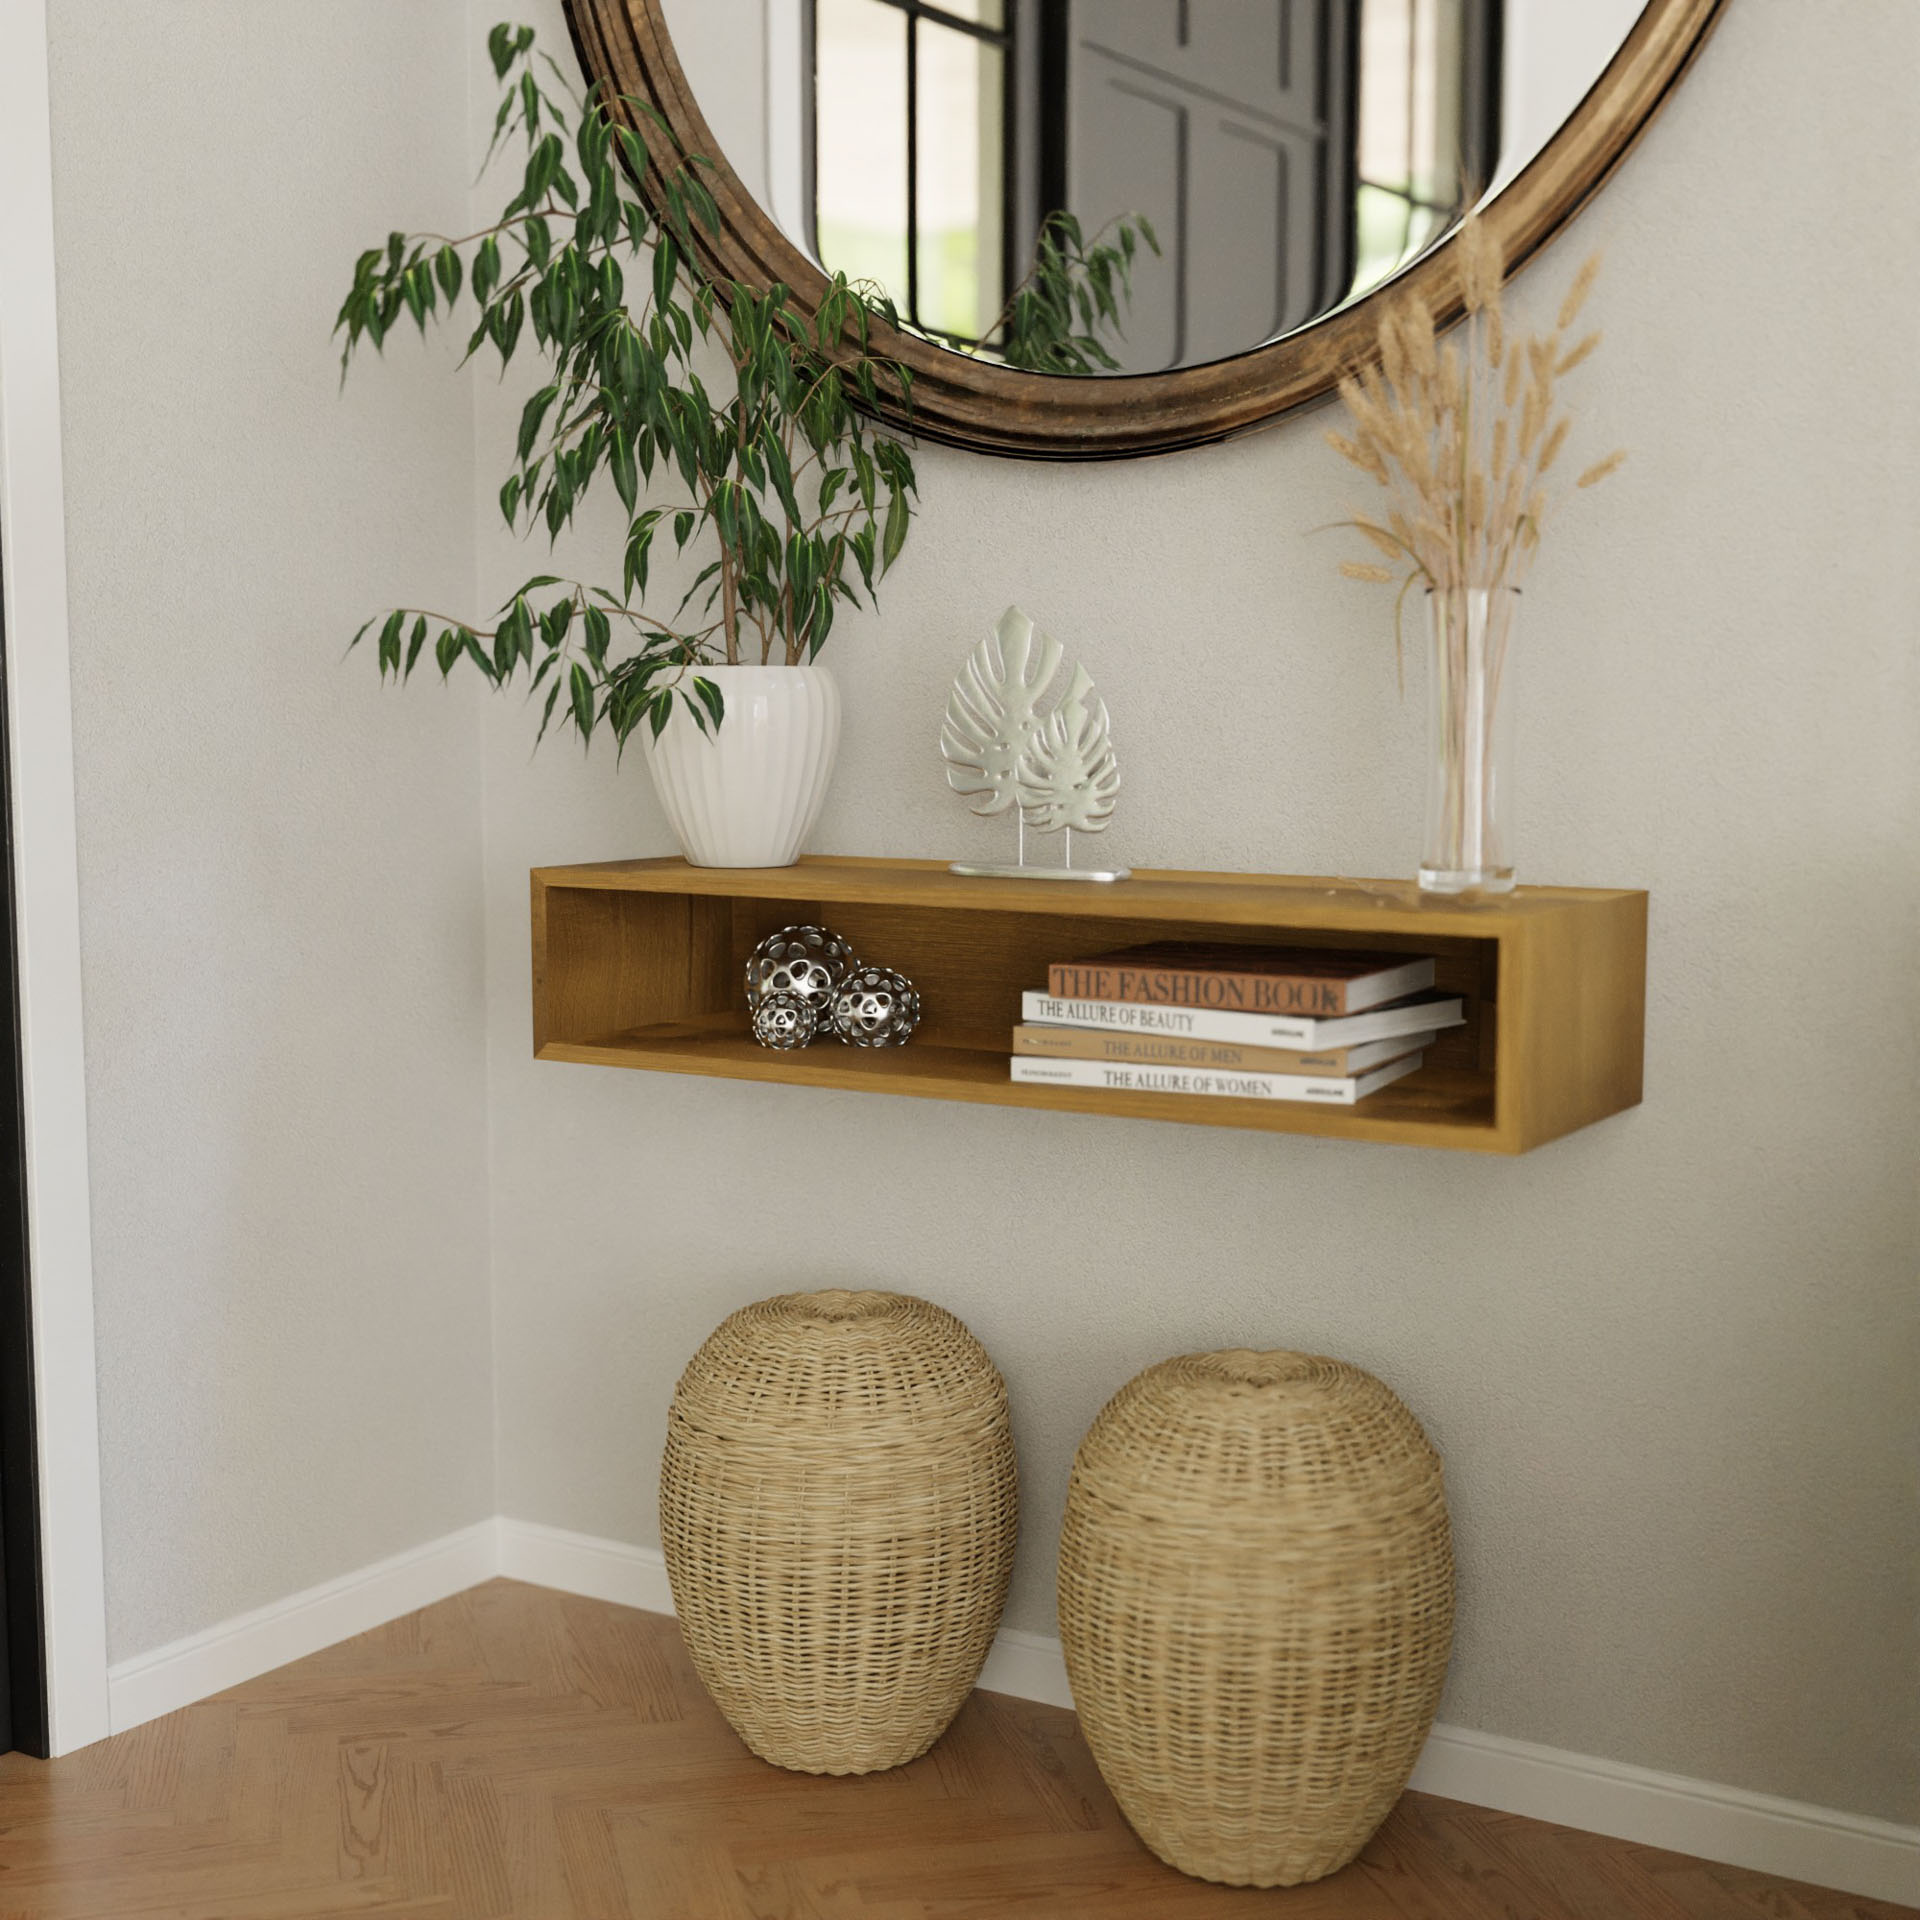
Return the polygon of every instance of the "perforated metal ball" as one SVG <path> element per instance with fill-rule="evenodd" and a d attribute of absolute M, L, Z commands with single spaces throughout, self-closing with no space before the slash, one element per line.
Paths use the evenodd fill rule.
<path fill-rule="evenodd" d="M 764 996 L 753 1009 L 752 1026 L 754 1037 L 760 1045 L 777 1050 L 792 1050 L 806 1047 L 818 1034 L 820 1017 L 811 1003 L 793 992 L 777 991 Z"/>
<path fill-rule="evenodd" d="M 921 1018 L 921 999 L 909 979 L 890 968 L 861 966 L 848 973 L 833 997 L 833 1027 L 839 1038 L 855 1046 L 871 1048 L 906 1044 Z"/>
<path fill-rule="evenodd" d="M 746 991 L 749 1009 L 757 1008 L 761 1001 L 774 993 L 794 993 L 813 1007 L 822 1028 L 830 1022 L 832 994 L 841 980 L 856 963 L 850 944 L 827 928 L 810 925 L 787 927 L 761 941 L 750 955 L 746 969 Z"/>

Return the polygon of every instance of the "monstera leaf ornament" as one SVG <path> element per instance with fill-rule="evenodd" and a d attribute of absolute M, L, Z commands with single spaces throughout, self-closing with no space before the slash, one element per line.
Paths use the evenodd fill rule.
<path fill-rule="evenodd" d="M 1084 667 L 1074 664 L 1065 695 L 1050 714 L 1039 710 L 1065 657 L 1061 647 L 1017 608 L 1008 608 L 990 635 L 973 650 L 950 692 L 940 738 L 949 783 L 983 817 L 1013 811 L 1017 825 L 1017 863 L 1010 865 L 953 864 L 959 874 L 1103 881 L 1125 879 L 1129 870 L 1072 867 L 1072 832 L 1102 832 L 1111 819 L 1120 782 L 1107 711 Z M 1027 827 L 1063 835 L 1063 865 L 1028 865 L 1024 854 Z"/>
<path fill-rule="evenodd" d="M 1035 708 L 1058 669 L 1064 650 L 1017 608 L 1008 607 L 992 633 L 974 649 L 950 692 L 941 738 L 950 787 L 972 801 L 972 811 L 982 815 L 1000 814 L 1019 803 L 1019 765 L 1039 726 Z"/>
<path fill-rule="evenodd" d="M 1019 797 L 1027 822 L 1040 832 L 1100 832 L 1110 823 L 1120 784 L 1107 710 L 1084 669 L 1076 664 L 1066 697 L 1052 715 L 1034 732 L 1018 766 Z"/>

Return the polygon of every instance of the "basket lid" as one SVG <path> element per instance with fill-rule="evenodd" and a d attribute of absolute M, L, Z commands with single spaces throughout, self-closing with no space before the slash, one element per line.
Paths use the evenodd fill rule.
<path fill-rule="evenodd" d="M 1091 1496 L 1138 1518 L 1210 1526 L 1210 1517 L 1231 1511 L 1237 1526 L 1338 1530 L 1425 1508 L 1443 1495 L 1439 1457 L 1409 1409 L 1377 1378 L 1344 1361 L 1287 1350 L 1234 1349 L 1178 1356 L 1144 1370 L 1113 1397 L 1090 1428 L 1074 1461 L 1074 1479 Z"/>
<path fill-rule="evenodd" d="M 984 1349 L 957 1317 L 930 1301 L 896 1292 L 838 1288 L 777 1295 L 742 1308 L 721 1324 L 695 1354 L 676 1389 L 673 1414 L 715 1438 L 763 1439 L 770 1434 L 828 1427 L 849 1432 L 912 1424 L 937 1414 L 944 1424 L 974 1416 L 985 1426 L 1006 1420 L 1005 1386 Z"/>

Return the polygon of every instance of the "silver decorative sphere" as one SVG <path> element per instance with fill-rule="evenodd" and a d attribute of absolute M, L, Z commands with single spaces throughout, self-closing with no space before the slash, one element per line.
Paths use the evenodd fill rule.
<path fill-rule="evenodd" d="M 760 1045 L 777 1050 L 793 1050 L 805 1047 L 817 1036 L 821 1017 L 811 1003 L 793 991 L 775 991 L 764 996 L 754 1008 L 752 1016 L 753 1036 Z"/>
<path fill-rule="evenodd" d="M 751 953 L 746 968 L 746 992 L 749 1010 L 756 1009 L 765 998 L 776 993 L 793 993 L 813 1007 L 818 1027 L 823 1031 L 829 1026 L 834 989 L 856 963 L 850 943 L 822 926 L 800 925 L 784 928 L 762 940 Z"/>
<path fill-rule="evenodd" d="M 916 989 L 906 977 L 886 967 L 858 966 L 840 984 L 833 998 L 833 1028 L 838 1037 L 852 1045 L 869 1048 L 902 1045 L 909 1040 L 921 1016 L 921 1001 Z"/>

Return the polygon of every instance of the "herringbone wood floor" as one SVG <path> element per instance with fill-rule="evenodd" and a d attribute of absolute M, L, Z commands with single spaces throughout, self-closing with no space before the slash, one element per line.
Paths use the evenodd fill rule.
<path fill-rule="evenodd" d="M 0 1757 L 0 1920 L 314 1920 L 328 1915 L 448 1920 L 1053 1920 L 1229 1920 L 1238 1915 L 1304 1920 L 1885 1920 L 1908 1911 L 1418 1795 L 1408 1795 L 1357 1864 L 1315 1887 L 1264 1893 L 1191 1882 L 1151 1858 L 1124 1826 L 1067 1712 L 978 1692 L 929 1756 L 892 1774 L 837 1780 L 785 1774 L 749 1756 L 703 1694 L 670 1619 L 497 1581 L 53 1764 Z"/>

